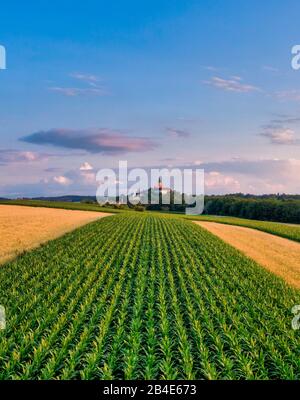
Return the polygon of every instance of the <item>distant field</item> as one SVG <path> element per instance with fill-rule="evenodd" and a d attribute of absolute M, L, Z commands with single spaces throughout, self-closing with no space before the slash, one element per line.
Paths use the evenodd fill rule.
<path fill-rule="evenodd" d="M 260 221 L 231 217 L 211 216 L 207 215 L 193 216 L 188 216 L 184 214 L 174 213 L 167 213 L 148 211 L 143 212 L 153 215 L 164 215 L 176 218 L 183 218 L 189 220 L 197 220 L 217 222 L 219 223 L 243 226 L 263 231 L 286 238 L 300 242 L 300 226 L 266 221 Z M 135 213 L 135 211 L 127 210 L 121 210 L 95 205 L 80 203 L 46 201 L 30 200 L 10 200 L 8 201 L 0 201 L 0 204 L 11 204 L 38 207 L 57 208 L 77 210 L 92 211 L 114 213 Z"/>
<path fill-rule="evenodd" d="M 300 292 L 289 287 L 284 282 L 205 230 L 184 219 L 160 216 L 148 213 L 124 213 L 91 223 L 24 255 L 0 268 L 0 303 L 6 307 L 7 329 L 0 332 L 0 379 L 193 379 L 300 379 L 299 358 L 300 333 L 291 329 L 292 307 L 300 302 Z"/>
<path fill-rule="evenodd" d="M 36 207 L 57 208 L 69 210 L 76 210 L 89 211 L 114 213 L 125 212 L 113 208 L 101 207 L 100 205 L 94 204 L 77 203 L 69 202 L 44 201 L 39 200 L 1 200 L 0 203 L 1 204 L 18 205 Z"/>
<path fill-rule="evenodd" d="M 20 206 L 0 205 L 0 263 L 14 257 L 23 252 L 44 242 L 59 236 L 75 228 L 97 219 L 103 216 L 107 216 L 107 213 L 102 213 L 56 209 L 34 208 Z"/>
<path fill-rule="evenodd" d="M 285 279 L 285 281 L 294 286 L 300 289 L 300 243 L 264 232 L 241 226 L 229 225 L 205 221 L 196 221 L 194 222 L 241 251 L 246 255 L 260 264 L 270 271 Z"/>
<path fill-rule="evenodd" d="M 184 218 L 189 220 L 202 221 L 208 221 L 220 223 L 225 224 L 241 226 L 247 227 L 255 229 L 269 233 L 295 241 L 300 242 L 300 225 L 292 225 L 280 223 L 265 221 L 260 221 L 230 217 L 212 216 L 204 215 L 199 216 L 181 216 Z"/>

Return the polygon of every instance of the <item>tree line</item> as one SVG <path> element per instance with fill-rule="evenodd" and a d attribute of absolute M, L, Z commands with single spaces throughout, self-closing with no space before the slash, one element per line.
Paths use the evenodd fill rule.
<path fill-rule="evenodd" d="M 300 196 L 276 195 L 262 196 L 228 195 L 224 196 L 207 196 L 205 203 L 205 214 L 214 215 L 221 215 L 238 217 L 242 218 L 292 223 L 300 223 Z"/>
<path fill-rule="evenodd" d="M 300 224 L 300 195 L 274 194 L 254 195 L 238 193 L 227 195 L 215 195 L 205 196 L 205 203 L 204 214 L 211 215 L 216 215 L 231 216 L 250 219 Z M 159 201 L 155 204 L 148 203 L 147 205 L 142 204 L 133 205 L 128 201 L 122 204 L 115 204 L 113 205 L 108 202 L 106 205 L 108 207 L 123 208 L 130 208 L 139 211 L 149 210 L 150 211 L 176 212 L 181 213 L 185 213 L 185 208 L 191 206 L 185 205 L 184 198 L 182 194 L 182 204 L 175 204 L 174 197 L 176 193 L 171 190 L 169 195 L 170 199 L 169 204 L 164 204 L 162 194 L 159 192 Z"/>

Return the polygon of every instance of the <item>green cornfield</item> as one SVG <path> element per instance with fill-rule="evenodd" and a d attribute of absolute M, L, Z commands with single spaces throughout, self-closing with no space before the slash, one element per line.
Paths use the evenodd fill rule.
<path fill-rule="evenodd" d="M 184 219 L 156 215 L 124 213 L 94 222 L 21 256 L 0 268 L 0 302 L 6 309 L 7 329 L 0 332 L 0 379 L 246 379 L 300 379 L 300 332 L 291 329 L 291 308 L 300 302 L 300 293 L 203 229 Z"/>

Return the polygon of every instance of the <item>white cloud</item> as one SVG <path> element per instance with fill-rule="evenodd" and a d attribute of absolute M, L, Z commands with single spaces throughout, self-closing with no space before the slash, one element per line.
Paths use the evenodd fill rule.
<path fill-rule="evenodd" d="M 231 176 L 227 175 L 225 175 L 217 171 L 213 171 L 205 174 L 205 188 L 208 193 L 212 193 L 216 192 L 221 193 L 230 193 L 237 192 L 239 191 L 241 186 L 240 185 L 239 181 L 235 178 Z"/>
<path fill-rule="evenodd" d="M 72 181 L 68 178 L 64 176 L 55 176 L 53 179 L 54 182 L 59 184 L 62 185 L 68 185 L 72 183 Z"/>
<path fill-rule="evenodd" d="M 218 77 L 213 77 L 208 81 L 204 81 L 204 83 L 215 87 L 222 90 L 233 92 L 242 93 L 246 93 L 258 91 L 262 91 L 257 87 L 249 84 L 242 83 L 242 78 L 238 76 L 233 76 L 229 78 L 231 79 L 225 79 Z"/>
<path fill-rule="evenodd" d="M 182 169 L 187 168 L 203 168 L 205 172 L 206 183 L 205 188 L 205 193 L 210 194 L 218 194 L 238 192 L 259 194 L 283 192 L 288 193 L 300 193 L 300 182 L 299 177 L 300 163 L 300 159 L 251 159 L 235 158 L 233 159 L 212 161 L 205 161 L 196 163 L 192 160 L 188 163 L 174 163 L 173 168 L 178 168 Z M 77 167 L 77 169 L 60 172 L 53 172 L 52 178 L 48 175 L 42 175 L 41 172 L 31 175 L 25 173 L 24 168 L 18 169 L 18 175 L 9 174 L 9 182 L 1 181 L 0 186 L 1 196 L 8 196 L 18 197 L 27 196 L 75 194 L 93 195 L 96 193 L 97 185 L 94 171 L 89 170 L 83 171 Z M 162 168 L 166 165 L 156 165 L 152 168 Z M 20 178 L 20 169 L 24 173 Z M 145 170 L 149 173 L 149 167 Z"/>
<path fill-rule="evenodd" d="M 293 116 L 285 114 L 278 114 L 267 124 L 262 126 L 262 132 L 258 135 L 268 138 L 272 144 L 281 145 L 296 145 L 300 144 L 300 140 L 296 136 L 296 132 L 294 128 L 295 125 L 299 124 L 300 120 L 299 116 Z M 293 125 L 293 129 L 289 126 Z"/>
<path fill-rule="evenodd" d="M 43 154 L 29 151 L 20 151 L 7 149 L 4 149 L 0 150 L 0 165 L 6 164 L 35 162 L 47 159 L 47 158 L 51 156 L 47 154 Z"/>
<path fill-rule="evenodd" d="M 285 145 L 290 145 L 298 143 L 295 137 L 295 131 L 289 128 L 279 128 L 277 129 L 272 129 L 266 130 L 260 135 L 269 138 L 272 144 Z"/>
<path fill-rule="evenodd" d="M 87 162 L 85 162 L 80 166 L 80 170 L 83 171 L 89 171 L 93 170 L 93 169 L 92 165 Z"/>
<path fill-rule="evenodd" d="M 275 67 L 269 65 L 265 65 L 263 67 L 262 65 L 262 69 L 265 71 L 272 72 L 279 72 L 279 69 Z"/>

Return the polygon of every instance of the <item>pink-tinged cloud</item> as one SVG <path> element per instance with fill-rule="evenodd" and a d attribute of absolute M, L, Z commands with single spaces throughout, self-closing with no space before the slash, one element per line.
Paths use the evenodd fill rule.
<path fill-rule="evenodd" d="M 62 185 L 69 185 L 73 182 L 70 179 L 64 176 L 55 176 L 53 179 L 54 182 L 59 184 Z"/>
<path fill-rule="evenodd" d="M 268 138 L 271 144 L 282 145 L 299 145 L 300 143 L 299 137 L 297 137 L 296 131 L 294 127 L 289 127 L 292 125 L 296 125 L 300 122 L 300 118 L 298 116 L 294 116 L 282 114 L 277 114 L 275 118 L 274 118 L 267 124 L 262 126 L 262 132 L 258 135 Z"/>
<path fill-rule="evenodd" d="M 114 131 L 107 129 L 97 128 L 99 129 L 86 129 L 82 130 L 68 129 L 58 129 L 60 128 L 36 132 L 20 139 L 21 141 L 40 145 L 50 145 L 58 147 L 79 150 L 84 150 L 90 153 L 99 153 L 111 155 L 118 154 L 122 154 L 130 152 L 144 152 L 152 150 L 158 145 L 149 138 L 124 135 L 118 131 Z"/>
<path fill-rule="evenodd" d="M 299 144 L 299 142 L 296 138 L 295 135 L 295 131 L 289 128 L 278 128 L 274 129 L 266 129 L 263 133 L 262 131 L 261 136 L 263 136 L 269 139 L 272 144 L 283 145 L 292 145 Z"/>
<path fill-rule="evenodd" d="M 0 149 L 0 165 L 3 165 L 17 163 L 25 163 L 39 161 L 46 159 L 50 156 L 49 155 L 28 151 L 20 151 L 8 149 Z"/>
<path fill-rule="evenodd" d="M 213 171 L 205 174 L 205 187 L 208 192 L 223 192 L 227 193 L 231 192 L 236 192 L 240 191 L 241 186 L 239 181 L 235 178 L 231 176 L 225 175 L 217 171 Z"/>
<path fill-rule="evenodd" d="M 257 87 L 249 84 L 242 83 L 242 78 L 237 76 L 233 76 L 229 78 L 231 79 L 225 79 L 218 77 L 213 77 L 209 80 L 208 81 L 204 81 L 204 83 L 212 86 L 218 89 L 220 89 L 226 91 L 241 93 L 245 93 L 261 91 L 262 90 Z"/>

